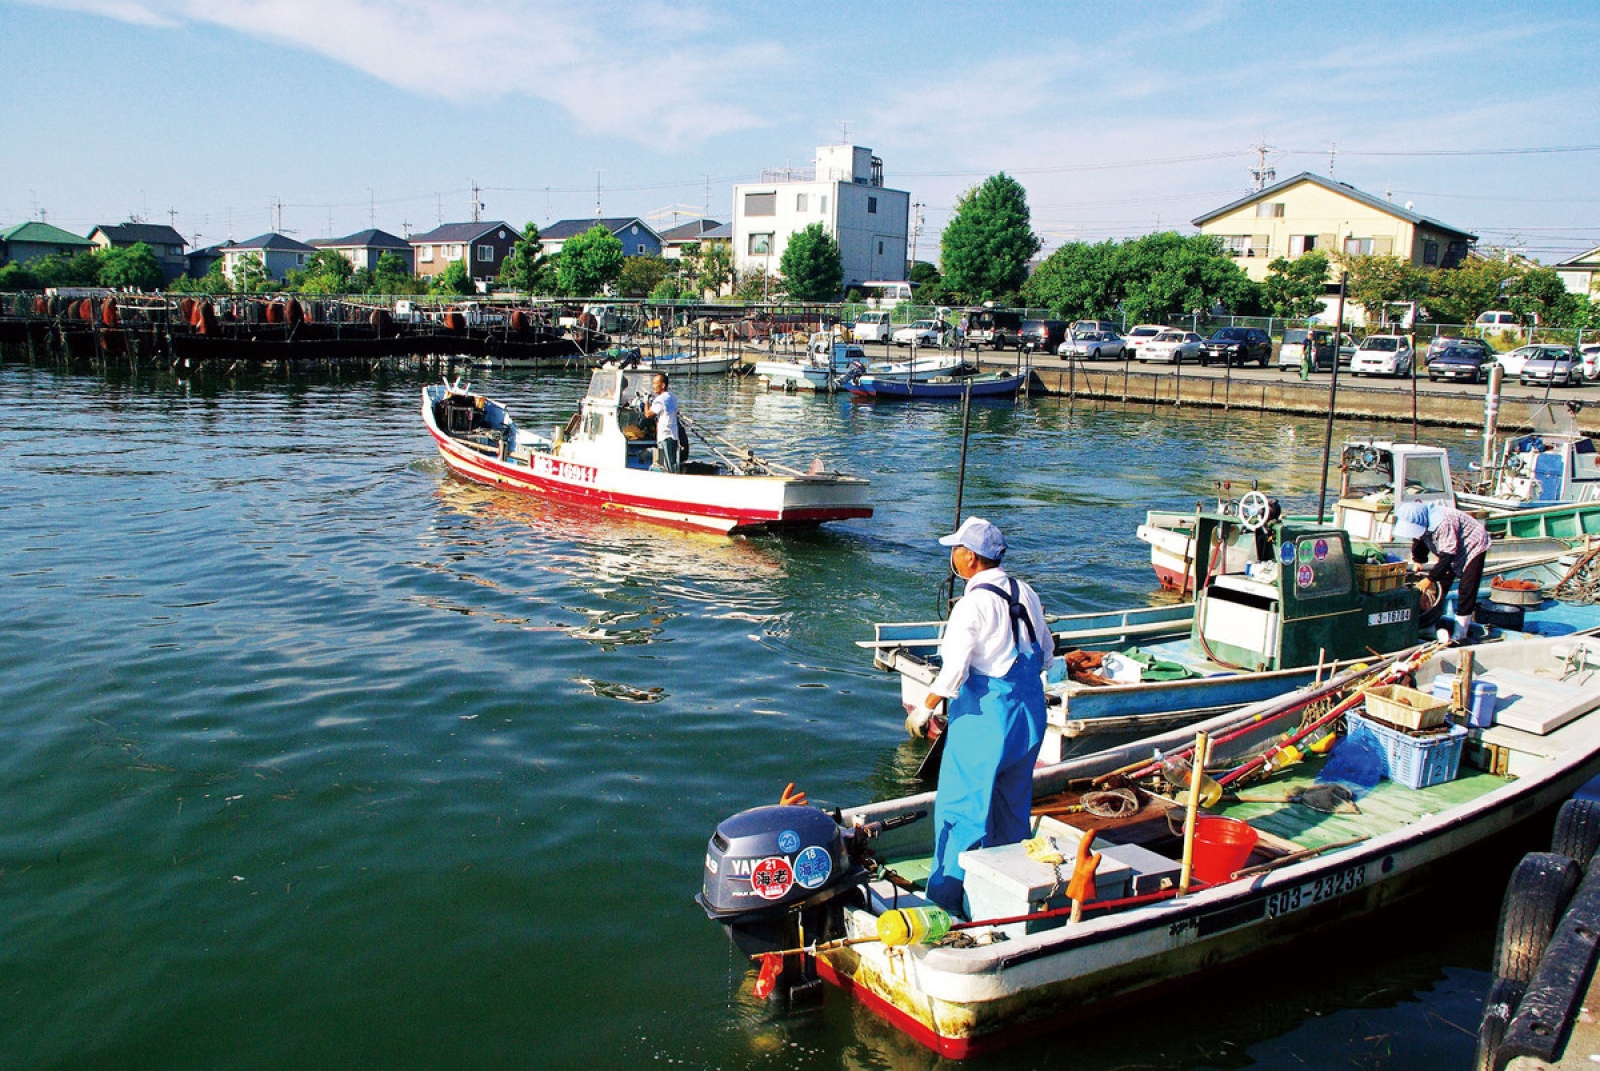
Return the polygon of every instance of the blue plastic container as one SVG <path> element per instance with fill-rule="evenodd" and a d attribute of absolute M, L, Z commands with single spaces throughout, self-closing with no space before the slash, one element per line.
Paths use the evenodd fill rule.
<path fill-rule="evenodd" d="M 1452 698 L 1454 674 L 1438 674 L 1433 679 L 1430 689 L 1431 695 L 1435 698 L 1448 700 Z"/>
<path fill-rule="evenodd" d="M 1496 686 L 1493 682 L 1479 681 L 1473 683 L 1468 721 L 1471 726 L 1477 728 L 1488 728 L 1494 724 L 1498 703 Z"/>
<path fill-rule="evenodd" d="M 1468 732 L 1465 727 L 1457 725 L 1420 738 L 1370 721 L 1353 710 L 1346 715 L 1349 740 L 1366 738 L 1375 744 L 1384 757 L 1386 777 L 1414 789 L 1419 789 L 1453 780 L 1457 774 Z"/>

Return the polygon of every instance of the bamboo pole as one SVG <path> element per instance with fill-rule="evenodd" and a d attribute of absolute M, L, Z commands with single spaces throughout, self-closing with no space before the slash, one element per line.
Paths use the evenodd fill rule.
<path fill-rule="evenodd" d="M 1181 897 L 1188 894 L 1192 877 L 1194 838 L 1197 824 L 1200 792 L 1198 787 L 1203 776 L 1208 755 L 1208 736 L 1203 730 L 1197 733 L 1194 748 L 1189 796 L 1185 816 L 1181 869 L 1177 895 Z"/>

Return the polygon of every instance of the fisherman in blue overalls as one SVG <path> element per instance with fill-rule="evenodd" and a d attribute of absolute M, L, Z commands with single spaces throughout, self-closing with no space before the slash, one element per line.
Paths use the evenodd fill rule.
<path fill-rule="evenodd" d="M 983 518 L 969 517 L 957 531 L 938 540 L 951 548 L 951 569 L 966 582 L 963 596 L 952 609 L 941 645 L 942 669 L 932 685 L 925 705 L 930 712 L 947 700 L 947 729 L 935 803 L 935 852 L 927 889 L 928 897 L 948 910 L 964 913 L 961 851 L 1020 842 L 1029 835 L 1032 773 L 1044 735 L 1046 714 L 1042 672 L 1053 643 L 1039 598 L 1028 584 L 1009 577 L 999 565 L 1007 546 L 1000 529 Z"/>

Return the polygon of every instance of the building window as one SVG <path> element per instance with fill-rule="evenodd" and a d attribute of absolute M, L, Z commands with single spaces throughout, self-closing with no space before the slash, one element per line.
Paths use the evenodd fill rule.
<path fill-rule="evenodd" d="M 451 244 L 449 256 L 451 260 L 456 260 L 461 259 L 462 255 L 462 248 L 460 244 Z"/>
<path fill-rule="evenodd" d="M 637 236 L 639 232 L 638 226 L 636 225 L 631 228 L 630 234 L 634 236 Z"/>
<path fill-rule="evenodd" d="M 297 254 L 297 265 L 302 266 L 306 263 L 306 254 L 302 253 Z"/>
<path fill-rule="evenodd" d="M 828 208 L 828 200 L 826 195 L 822 195 L 819 199 L 819 213 L 826 215 Z"/>
<path fill-rule="evenodd" d="M 485 262 L 492 263 L 495 258 L 495 251 L 492 246 L 485 244 L 477 247 L 477 259 L 481 262 Z"/>
<path fill-rule="evenodd" d="M 1439 249 L 1438 242 L 1433 240 L 1426 240 L 1424 243 L 1423 256 L 1423 264 L 1431 266 L 1437 265 L 1438 261 Z"/>
<path fill-rule="evenodd" d="M 1352 237 L 1344 239 L 1343 246 L 1344 255 L 1370 255 L 1373 250 L 1373 240 L 1369 238 L 1356 238 Z"/>
<path fill-rule="evenodd" d="M 796 196 L 796 211 L 802 213 L 808 211 L 808 195 L 805 193 L 798 193 Z"/>
<path fill-rule="evenodd" d="M 1284 216 L 1284 202 L 1264 202 L 1256 204 L 1256 217 L 1261 218 L 1280 218 Z"/>
<path fill-rule="evenodd" d="M 1444 260 L 1440 266 L 1444 268 L 1454 268 L 1465 258 L 1467 250 L 1467 242 L 1460 240 L 1452 240 L 1447 244 Z"/>
<path fill-rule="evenodd" d="M 1294 258 L 1305 254 L 1316 248 L 1317 236 L 1313 235 L 1292 235 L 1289 241 L 1289 249 L 1290 257 Z"/>
<path fill-rule="evenodd" d="M 644 255 L 646 252 L 646 246 L 642 243 L 636 244 L 636 255 Z"/>
<path fill-rule="evenodd" d="M 767 192 L 765 193 L 746 193 L 745 198 L 745 216 L 774 216 L 776 212 L 776 192 Z"/>
<path fill-rule="evenodd" d="M 877 214 L 878 200 L 875 196 L 869 196 L 867 200 L 867 212 L 870 214 Z"/>
<path fill-rule="evenodd" d="M 1232 236 L 1223 236 L 1224 251 L 1230 256 L 1241 257 L 1248 255 L 1250 245 L 1248 236 L 1236 235 Z"/>
<path fill-rule="evenodd" d="M 877 252 L 880 257 L 884 254 L 884 246 L 881 240 L 877 244 Z"/>
<path fill-rule="evenodd" d="M 770 256 L 773 234 L 769 232 L 764 233 L 750 233 L 748 240 L 747 254 L 754 256 Z"/>
<path fill-rule="evenodd" d="M 418 258 L 420 262 L 431 263 L 434 258 L 434 247 L 431 245 L 423 245 L 419 247 Z"/>

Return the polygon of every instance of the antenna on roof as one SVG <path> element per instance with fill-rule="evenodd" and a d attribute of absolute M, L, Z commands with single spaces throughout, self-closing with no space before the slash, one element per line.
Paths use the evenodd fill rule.
<path fill-rule="evenodd" d="M 178 210 L 170 206 L 166 213 L 169 215 L 169 225 L 176 231 L 176 222 Z"/>
<path fill-rule="evenodd" d="M 595 217 L 597 220 L 603 217 L 601 202 L 601 179 L 602 169 L 596 168 L 596 200 Z"/>
<path fill-rule="evenodd" d="M 841 129 L 841 144 L 849 144 L 849 135 L 848 131 L 851 120 L 839 120 L 839 125 Z"/>
<path fill-rule="evenodd" d="M 1328 173 L 1331 179 L 1334 175 L 1335 160 L 1337 152 L 1337 147 L 1336 142 L 1331 142 L 1330 145 L 1328 165 Z"/>

